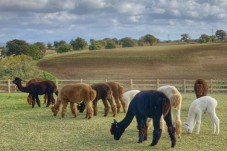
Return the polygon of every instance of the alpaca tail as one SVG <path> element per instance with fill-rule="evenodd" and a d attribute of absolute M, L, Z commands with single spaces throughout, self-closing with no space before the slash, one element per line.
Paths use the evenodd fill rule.
<path fill-rule="evenodd" d="M 174 106 L 175 108 L 179 106 L 180 105 L 181 105 L 182 100 L 182 96 L 178 93 L 174 93 L 171 98 L 170 102 L 173 104 L 171 104 L 173 108 Z"/>
<path fill-rule="evenodd" d="M 163 97 L 163 102 L 162 109 L 163 117 L 165 117 L 171 109 L 171 106 L 170 101 L 166 96 L 164 99 Z"/>
<path fill-rule="evenodd" d="M 91 88 L 90 93 L 90 100 L 93 101 L 96 97 L 96 91 L 95 90 Z"/>
<path fill-rule="evenodd" d="M 108 99 L 112 99 L 113 93 L 111 89 L 109 88 L 107 91 L 107 97 Z"/>

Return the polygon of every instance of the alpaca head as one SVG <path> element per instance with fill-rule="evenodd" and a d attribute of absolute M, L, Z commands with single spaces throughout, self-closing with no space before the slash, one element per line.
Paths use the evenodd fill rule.
<path fill-rule="evenodd" d="M 114 134 L 114 138 L 115 140 L 119 140 L 123 133 L 124 133 L 125 129 L 124 129 L 118 126 L 120 125 L 118 123 L 115 119 L 111 126 L 110 131 L 113 136 Z"/>
<path fill-rule="evenodd" d="M 192 133 L 192 129 L 193 130 L 191 126 L 187 123 L 185 123 L 184 126 L 185 132 L 189 134 Z"/>
<path fill-rule="evenodd" d="M 56 116 L 59 110 L 59 108 L 57 108 L 54 104 L 51 108 L 51 112 L 52 111 L 54 116 Z"/>
<path fill-rule="evenodd" d="M 83 113 L 84 109 L 85 111 L 85 107 L 86 107 L 84 102 L 82 102 L 77 105 L 77 109 L 78 109 L 80 113 Z"/>
<path fill-rule="evenodd" d="M 13 81 L 14 85 L 15 83 L 16 85 L 21 83 L 22 79 L 21 79 L 18 77 L 16 77 Z"/>

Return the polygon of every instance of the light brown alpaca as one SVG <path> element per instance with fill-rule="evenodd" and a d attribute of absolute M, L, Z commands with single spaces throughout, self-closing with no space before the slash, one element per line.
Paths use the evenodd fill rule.
<path fill-rule="evenodd" d="M 126 105 L 123 99 L 124 88 L 118 83 L 116 82 L 106 82 L 106 84 L 108 84 L 111 89 L 113 93 L 113 97 L 115 100 L 115 101 L 117 108 L 117 113 L 121 112 L 120 111 L 121 106 L 122 104 L 123 110 L 125 113 L 126 111 Z"/>
<path fill-rule="evenodd" d="M 36 82 L 45 81 L 43 79 L 39 78 L 35 78 L 30 80 L 26 83 L 26 87 L 31 84 Z M 28 105 L 29 103 L 31 106 L 32 102 L 32 96 L 29 94 L 27 98 Z M 44 98 L 44 104 L 46 104 L 47 96 L 45 93 Z"/>
<path fill-rule="evenodd" d="M 87 112 L 86 114 L 86 118 L 90 119 L 93 115 L 92 101 L 95 99 L 96 95 L 96 91 L 93 89 L 92 89 L 90 85 L 86 84 L 76 84 L 72 85 L 67 85 L 63 86 L 58 95 L 57 103 L 53 106 L 51 107 L 52 111 L 54 114 L 55 117 L 59 111 L 59 109 L 62 102 L 62 118 L 64 118 L 66 113 L 68 103 L 70 103 L 70 106 L 72 114 L 76 117 L 77 115 L 77 108 L 75 107 L 75 103 L 78 103 L 82 101 L 85 103 Z"/>

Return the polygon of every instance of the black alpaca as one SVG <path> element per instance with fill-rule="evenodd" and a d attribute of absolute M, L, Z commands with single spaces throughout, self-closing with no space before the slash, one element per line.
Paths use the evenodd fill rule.
<path fill-rule="evenodd" d="M 17 85 L 18 89 L 22 92 L 25 92 L 32 96 L 32 108 L 35 106 L 35 100 L 40 108 L 40 101 L 38 95 L 48 94 L 47 95 L 48 101 L 46 107 L 49 107 L 50 103 L 54 104 L 55 102 L 53 95 L 54 92 L 57 96 L 57 92 L 58 93 L 56 84 L 52 81 L 46 80 L 39 82 L 32 83 L 25 87 L 21 84 L 22 79 L 21 79 L 17 77 L 13 80 L 13 83 Z"/>
<path fill-rule="evenodd" d="M 136 95 L 132 101 L 130 102 L 129 107 L 127 113 L 125 117 L 121 122 L 116 122 L 118 121 L 114 120 L 114 123 L 112 123 L 110 131 L 112 135 L 114 135 L 114 140 L 119 140 L 122 135 L 127 127 L 129 126 L 135 115 L 136 116 L 137 124 L 137 128 L 139 131 L 139 139 L 138 143 L 142 143 L 143 141 L 147 140 L 147 124 L 146 126 L 147 117 L 149 117 L 153 119 L 153 125 L 154 129 L 153 134 L 153 139 L 151 145 L 152 146 L 156 145 L 161 137 L 162 129 L 160 129 L 160 119 L 163 114 L 164 118 L 164 119 L 168 128 L 168 132 L 171 139 L 171 147 L 175 147 L 176 143 L 175 133 L 175 129 L 172 124 L 171 113 L 171 107 L 169 99 L 162 92 L 149 90 L 151 91 L 142 91 Z"/>

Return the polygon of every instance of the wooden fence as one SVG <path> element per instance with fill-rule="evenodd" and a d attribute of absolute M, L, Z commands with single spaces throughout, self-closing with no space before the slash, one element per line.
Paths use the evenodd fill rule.
<path fill-rule="evenodd" d="M 58 87 L 60 87 L 67 84 L 81 83 L 85 83 L 90 84 L 102 82 L 113 81 L 120 83 L 124 88 L 125 91 L 134 89 L 143 90 L 154 90 L 161 86 L 166 85 L 172 85 L 176 87 L 181 93 L 189 93 L 194 92 L 194 84 L 195 80 L 162 80 L 158 79 L 154 80 L 132 80 L 134 79 L 128 80 L 88 80 L 80 79 L 78 80 L 57 80 L 55 81 Z M 219 80 L 214 80 L 210 79 L 212 80 L 206 80 L 209 86 L 209 93 L 227 93 L 227 81 Z M 12 80 L 0 80 L 0 93 L 12 93 L 19 92 L 17 88 L 13 83 Z M 25 82 L 21 84 L 25 85 Z"/>

